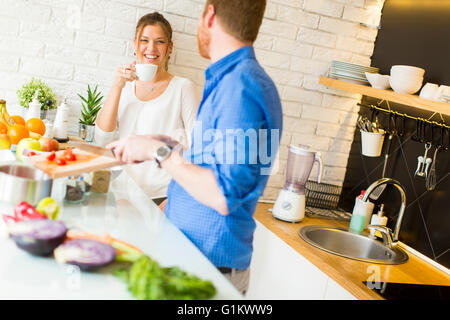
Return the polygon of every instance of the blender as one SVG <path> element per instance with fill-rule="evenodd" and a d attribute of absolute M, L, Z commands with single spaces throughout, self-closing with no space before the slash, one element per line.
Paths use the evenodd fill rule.
<path fill-rule="evenodd" d="M 319 166 L 317 181 L 319 183 L 321 182 L 323 171 L 323 163 L 320 152 L 315 152 L 309 151 L 307 146 L 298 146 L 290 145 L 289 149 L 286 172 L 286 182 L 275 203 L 272 213 L 275 218 L 290 222 L 299 222 L 304 218 L 306 205 L 305 194 L 305 185 L 310 175 L 314 162 L 318 162 Z"/>

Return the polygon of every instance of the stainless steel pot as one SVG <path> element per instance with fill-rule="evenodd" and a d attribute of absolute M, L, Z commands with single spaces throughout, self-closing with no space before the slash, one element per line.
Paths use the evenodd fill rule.
<path fill-rule="evenodd" d="M 51 195 L 53 180 L 46 174 L 42 171 L 28 166 L 11 164 L 13 165 L 4 165 L 0 166 L 0 201 L 9 202 L 13 204 L 16 204 L 21 201 L 26 201 L 32 205 L 36 205 L 40 199 Z"/>

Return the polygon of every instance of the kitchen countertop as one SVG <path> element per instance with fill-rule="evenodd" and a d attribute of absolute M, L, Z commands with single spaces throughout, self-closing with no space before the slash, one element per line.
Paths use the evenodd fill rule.
<path fill-rule="evenodd" d="M 445 285 L 450 285 L 450 276 L 416 256 L 408 252 L 409 259 L 406 263 L 398 265 L 388 265 L 368 263 L 342 257 L 326 252 L 307 243 L 298 235 L 298 230 L 307 225 L 323 225 L 348 228 L 348 222 L 325 219 L 305 217 L 300 223 L 292 223 L 279 220 L 274 218 L 268 209 L 273 207 L 273 204 L 267 203 L 258 203 L 254 216 L 256 219 L 300 254 L 307 259 L 355 297 L 362 300 L 377 299 L 383 299 L 382 297 L 364 285 L 362 281 L 375 282 L 373 281 L 418 284 Z M 375 277 L 379 275 L 378 279 Z"/>
<path fill-rule="evenodd" d="M 63 204 L 64 179 L 55 179 L 51 196 L 62 205 L 59 218 L 69 227 L 79 227 L 86 231 L 101 234 L 106 232 L 139 248 L 162 266 L 178 266 L 188 272 L 212 281 L 218 290 L 214 299 L 236 300 L 244 298 L 231 284 L 187 238 L 165 217 L 163 212 L 145 194 L 124 171 L 111 183 L 110 192 L 106 194 L 93 194 L 81 204 Z M 13 241 L 7 238 L 3 227 L 0 239 L 0 251 L 2 255 L 0 262 L 0 299 L 134 299 L 124 282 L 111 274 L 109 266 L 94 272 L 80 272 L 75 266 L 59 264 L 51 257 L 39 257 L 33 256 L 16 247 Z M 0 213 L 13 214 L 13 205 L 0 202 Z"/>

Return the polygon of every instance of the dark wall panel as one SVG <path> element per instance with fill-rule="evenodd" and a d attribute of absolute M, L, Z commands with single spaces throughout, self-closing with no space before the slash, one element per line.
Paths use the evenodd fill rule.
<path fill-rule="evenodd" d="M 426 70 L 424 82 L 450 85 L 450 0 L 387 0 L 383 9 L 381 23 L 372 58 L 372 66 L 379 67 L 382 74 L 389 74 L 391 65 L 400 64 L 418 66 Z M 424 154 L 424 144 L 412 140 L 417 126 L 415 120 L 407 120 L 405 134 L 394 138 L 388 161 L 386 176 L 396 179 L 405 187 L 407 195 L 407 206 L 400 234 L 400 240 L 446 267 L 450 267 L 450 151 L 440 150 L 437 155 L 436 168 L 438 186 L 430 192 L 425 187 L 425 178 L 413 176 L 417 165 L 417 157 Z M 385 149 L 381 157 L 371 158 L 361 155 L 361 141 L 359 129 L 355 133 L 348 163 L 341 203 L 346 210 L 352 210 L 355 197 L 372 182 L 381 178 Z M 376 202 L 377 206 L 384 202 L 389 220 L 388 226 L 394 229 L 400 199 L 396 192 L 387 190 Z M 428 119 L 433 113 L 401 105 L 390 103 L 391 108 L 409 115 Z M 378 116 L 381 122 L 387 127 L 389 119 L 382 111 Z M 363 96 L 362 104 L 373 104 L 379 101 Z M 371 116 L 370 108 L 361 107 L 360 114 Z M 436 147 L 432 147 L 428 156 L 433 156 Z M 450 117 L 444 117 L 445 123 L 450 124 Z M 440 120 L 439 115 L 434 115 L 433 120 Z"/>

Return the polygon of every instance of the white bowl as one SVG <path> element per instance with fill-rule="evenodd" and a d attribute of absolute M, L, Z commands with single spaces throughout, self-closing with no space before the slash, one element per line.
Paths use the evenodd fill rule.
<path fill-rule="evenodd" d="M 390 88 L 389 80 L 390 76 L 388 75 L 382 75 L 378 73 L 373 73 L 365 72 L 365 75 L 367 79 L 373 88 L 382 89 L 386 89 Z"/>
<path fill-rule="evenodd" d="M 413 94 L 417 92 L 422 86 L 423 80 L 423 78 L 401 78 L 393 77 L 391 76 L 389 80 L 390 85 L 393 90 L 398 93 L 403 94 Z"/>
<path fill-rule="evenodd" d="M 414 77 L 415 76 L 419 77 L 423 77 L 425 72 L 425 70 L 421 68 L 412 66 L 400 65 L 395 65 L 391 67 L 390 75 L 401 75 Z"/>

